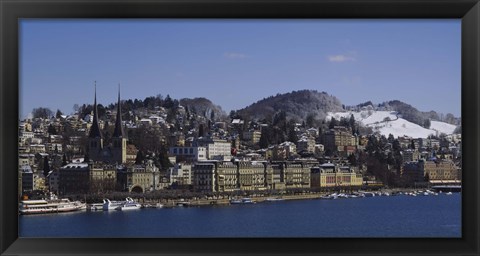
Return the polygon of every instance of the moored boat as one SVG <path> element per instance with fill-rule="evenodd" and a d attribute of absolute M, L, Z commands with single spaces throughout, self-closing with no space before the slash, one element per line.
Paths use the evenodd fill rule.
<path fill-rule="evenodd" d="M 249 198 L 243 198 L 239 199 L 232 199 L 230 200 L 230 204 L 252 204 L 256 203 L 256 202 Z"/>
<path fill-rule="evenodd" d="M 115 208 L 115 210 L 119 210 L 123 211 L 128 210 L 134 210 L 139 209 L 141 208 L 141 204 L 138 203 L 133 200 L 132 198 L 128 197 L 127 198 L 125 203 Z"/>
<path fill-rule="evenodd" d="M 23 200 L 20 205 L 19 213 L 23 215 L 28 214 L 33 214 L 54 213 L 69 212 L 81 210 L 86 209 L 86 204 L 79 201 L 73 201 L 73 202 L 68 199 L 59 199 L 55 200 Z"/>

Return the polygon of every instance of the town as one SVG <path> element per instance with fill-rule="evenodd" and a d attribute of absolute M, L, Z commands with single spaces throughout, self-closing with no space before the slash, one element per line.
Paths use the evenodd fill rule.
<path fill-rule="evenodd" d="M 148 97 L 144 100 L 122 100 L 119 88 L 117 102 L 106 107 L 98 103 L 96 91 L 93 97 L 93 105 L 74 106 L 75 114 L 65 116 L 59 109 L 56 114 L 45 108 L 34 109 L 32 117 L 21 121 L 19 127 L 19 198 L 30 198 L 41 197 L 49 192 L 64 196 L 88 197 L 96 200 L 117 194 L 140 197 L 177 198 L 267 194 L 271 195 L 322 192 L 372 190 L 391 188 L 428 188 L 439 185 L 461 185 L 461 134 L 433 134 L 425 138 L 385 136 L 364 127 L 353 117 L 327 120 L 315 120 L 311 117 L 301 120 L 289 119 L 285 112 L 279 111 L 270 119 L 257 120 L 236 111 L 222 117 L 212 108 L 197 108 L 194 101 L 184 105 L 168 96 Z"/>

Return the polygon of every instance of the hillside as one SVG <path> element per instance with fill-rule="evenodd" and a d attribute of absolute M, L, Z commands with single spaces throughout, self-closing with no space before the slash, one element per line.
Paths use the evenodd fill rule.
<path fill-rule="evenodd" d="M 192 99 L 188 98 L 184 98 L 179 101 L 181 105 L 189 109 L 190 112 L 193 113 L 210 118 L 212 114 L 213 111 L 213 115 L 218 118 L 227 116 L 226 115 L 226 114 L 222 109 L 220 106 L 214 104 L 209 100 L 205 98 L 194 98 Z"/>
<path fill-rule="evenodd" d="M 248 116 L 253 119 L 258 119 L 271 118 L 276 113 L 280 111 L 285 111 L 288 119 L 294 119 L 298 121 L 305 120 L 310 114 L 317 120 L 322 120 L 327 116 L 327 112 L 334 112 L 343 110 L 341 102 L 337 98 L 326 93 L 313 90 L 302 90 L 300 91 L 294 91 L 290 93 L 279 94 L 265 98 L 242 109 L 238 110 L 238 114 L 242 116 Z"/>
<path fill-rule="evenodd" d="M 387 111 L 361 110 L 363 111 L 332 112 L 328 113 L 327 120 L 329 120 L 333 117 L 338 120 L 342 117 L 348 118 L 352 115 L 354 116 L 355 120 L 365 126 L 370 127 L 375 131 L 383 135 L 387 136 L 391 133 L 394 137 L 403 136 L 407 136 L 415 138 L 426 138 L 430 135 L 440 135 L 441 133 L 452 134 L 457 126 L 438 121 L 431 121 L 430 129 L 425 128 L 407 120 L 401 117 L 397 111 Z"/>

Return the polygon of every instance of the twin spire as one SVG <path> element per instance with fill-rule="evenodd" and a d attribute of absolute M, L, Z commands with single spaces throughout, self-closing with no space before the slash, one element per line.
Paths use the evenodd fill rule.
<path fill-rule="evenodd" d="M 97 100 L 96 97 L 96 82 L 95 80 L 95 86 L 94 103 L 93 110 L 94 112 L 93 117 L 93 121 L 89 134 L 89 138 L 103 138 L 102 134 L 99 127 L 98 120 Z M 115 126 L 113 137 L 125 137 L 123 128 L 122 123 L 120 101 L 120 83 L 118 86 L 118 93 L 117 112 Z"/>

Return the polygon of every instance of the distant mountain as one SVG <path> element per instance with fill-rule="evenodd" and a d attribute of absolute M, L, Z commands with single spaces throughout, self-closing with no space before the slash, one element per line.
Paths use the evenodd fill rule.
<path fill-rule="evenodd" d="M 181 106 L 188 108 L 188 110 L 192 113 L 209 118 L 211 117 L 213 111 L 215 117 L 217 118 L 226 116 L 226 114 L 222 109 L 220 106 L 216 105 L 206 98 L 201 97 L 199 98 L 184 98 L 179 101 Z"/>
<path fill-rule="evenodd" d="M 306 120 L 307 116 L 311 115 L 317 120 L 324 120 L 327 115 L 327 112 L 335 112 L 343 110 L 341 102 L 337 98 L 326 93 L 313 90 L 302 90 L 283 94 L 279 94 L 265 98 L 237 111 L 240 116 L 249 116 L 250 118 L 259 120 L 264 119 L 271 119 L 276 112 L 285 111 L 288 119 L 295 119 L 298 121 Z"/>

